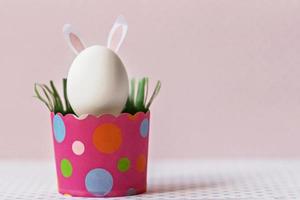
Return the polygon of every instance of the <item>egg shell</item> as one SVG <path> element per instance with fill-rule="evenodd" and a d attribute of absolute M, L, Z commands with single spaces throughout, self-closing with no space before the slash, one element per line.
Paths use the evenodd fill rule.
<path fill-rule="evenodd" d="M 78 116 L 85 114 L 92 114 L 97 116 L 103 114 L 110 114 L 117 115 L 121 112 L 125 105 L 128 97 L 129 89 L 128 77 L 124 66 L 121 60 L 115 52 L 103 46 L 97 45 L 86 48 L 80 52 L 74 60 L 69 70 L 67 82 L 67 92 L 68 98 L 73 109 Z"/>

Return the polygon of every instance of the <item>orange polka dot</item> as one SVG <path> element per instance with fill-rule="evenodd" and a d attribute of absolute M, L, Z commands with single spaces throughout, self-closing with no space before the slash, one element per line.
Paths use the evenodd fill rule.
<path fill-rule="evenodd" d="M 137 160 L 136 164 L 136 168 L 138 172 L 144 172 L 146 167 L 146 157 L 144 155 L 140 155 Z"/>
<path fill-rule="evenodd" d="M 98 150 L 103 153 L 112 153 L 119 149 L 122 142 L 121 129 L 117 126 L 113 124 L 105 124 L 98 126 L 95 130 L 93 134 L 93 143 L 97 150 Z"/>

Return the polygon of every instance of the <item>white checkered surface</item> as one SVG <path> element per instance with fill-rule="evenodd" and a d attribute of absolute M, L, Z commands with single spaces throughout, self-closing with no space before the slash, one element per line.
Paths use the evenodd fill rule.
<path fill-rule="evenodd" d="M 169 199 L 173 200 L 194 199 L 229 199 L 247 200 L 278 199 L 282 200 L 287 199 L 300 199 L 300 161 L 231 161 L 209 161 L 205 160 L 193 161 L 179 161 L 150 162 L 148 177 L 148 192 L 140 195 L 121 198 L 109 198 L 112 199 L 132 199 L 137 200 L 141 199 L 152 200 L 162 200 Z M 71 197 L 65 197 L 57 193 L 54 166 L 53 162 L 5 161 L 0 161 L 0 200 L 41 200 L 45 199 L 49 200 L 74 199 Z M 77 200 L 86 199 L 96 199 L 94 198 L 73 198 Z"/>

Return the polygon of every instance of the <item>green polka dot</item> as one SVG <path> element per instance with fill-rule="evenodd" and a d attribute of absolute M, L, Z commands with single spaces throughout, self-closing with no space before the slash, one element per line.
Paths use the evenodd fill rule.
<path fill-rule="evenodd" d="M 118 161 L 118 170 L 122 172 L 126 172 L 130 167 L 130 160 L 126 157 L 122 157 L 124 158 L 120 158 Z"/>
<path fill-rule="evenodd" d="M 62 159 L 64 160 L 61 160 L 61 166 L 60 164 L 62 175 L 65 177 L 70 177 L 72 174 L 72 165 L 70 161 L 66 159 Z"/>

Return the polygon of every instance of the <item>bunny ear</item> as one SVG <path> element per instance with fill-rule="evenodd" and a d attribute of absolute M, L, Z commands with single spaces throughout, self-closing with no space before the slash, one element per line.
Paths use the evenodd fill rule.
<path fill-rule="evenodd" d="M 116 20 L 113 25 L 108 36 L 107 44 L 107 48 L 111 48 L 111 44 L 112 38 L 117 29 L 120 27 L 122 28 L 122 33 L 121 38 L 118 43 L 117 48 L 116 46 L 115 52 L 118 52 L 120 47 L 122 44 L 124 40 L 128 30 L 128 25 L 125 19 L 121 14 Z"/>
<path fill-rule="evenodd" d="M 79 54 L 81 51 L 85 49 L 83 42 L 79 38 L 77 33 L 75 33 L 70 24 L 66 24 L 63 26 L 63 30 L 64 36 L 69 46 L 73 51 L 75 54 Z"/>

